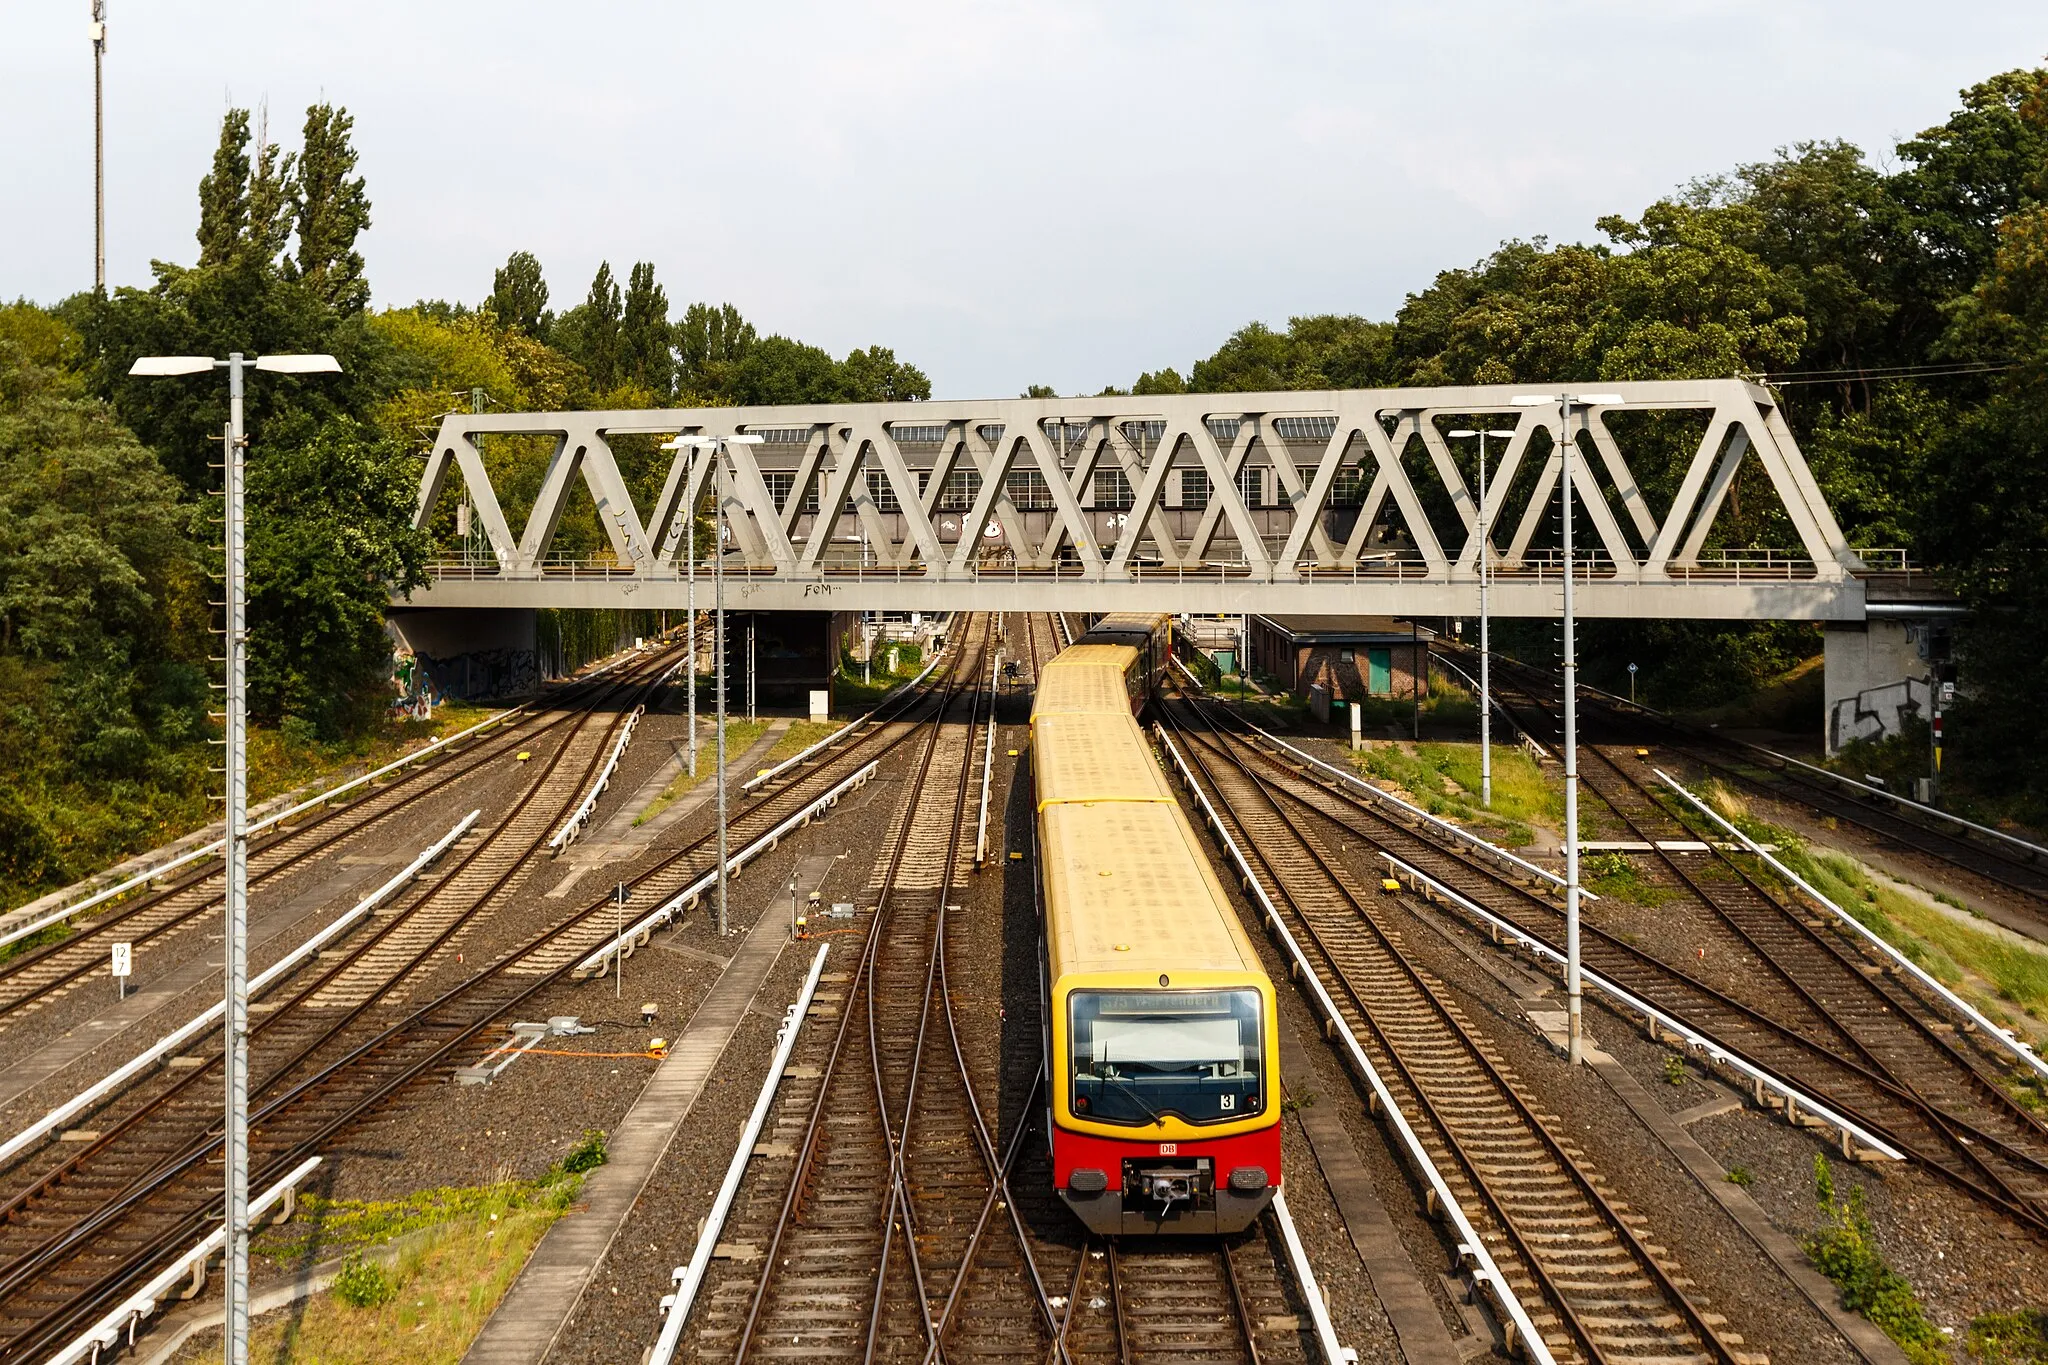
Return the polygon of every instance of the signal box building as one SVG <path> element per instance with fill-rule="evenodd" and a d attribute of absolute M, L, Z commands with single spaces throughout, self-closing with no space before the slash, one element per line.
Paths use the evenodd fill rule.
<path fill-rule="evenodd" d="M 1309 615 L 1251 616 L 1248 626 L 1248 644 L 1254 669 L 1283 683 L 1290 692 L 1306 697 L 1317 683 L 1327 688 L 1330 701 L 1343 701 L 1369 696 L 1405 698 L 1414 694 L 1419 678 L 1422 695 L 1428 695 L 1428 664 L 1436 631 L 1393 618 Z"/>

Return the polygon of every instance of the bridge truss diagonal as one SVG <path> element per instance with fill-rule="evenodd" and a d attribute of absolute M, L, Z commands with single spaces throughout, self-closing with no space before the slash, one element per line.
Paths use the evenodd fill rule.
<path fill-rule="evenodd" d="M 1470 530 L 1483 514 L 1496 610 L 1503 615 L 1554 615 L 1562 571 L 1551 537 L 1563 464 L 1556 407 L 1516 405 L 1525 387 L 1473 386 L 1380 390 L 448 415 L 425 461 L 415 519 L 425 527 L 456 480 L 468 494 L 484 550 L 441 562 L 409 606 L 681 606 L 685 590 L 681 546 L 690 509 L 719 496 L 733 532 L 726 559 L 742 604 L 753 608 L 1054 609 L 1466 614 L 1475 609 L 1483 541 Z M 1606 384 L 1622 399 L 1574 413 L 1576 506 L 1590 528 L 1577 566 L 1585 615 L 1716 619 L 1862 619 L 1864 560 L 1849 547 L 1771 393 L 1742 379 Z M 1708 544 L 1747 461 L 1760 467 L 1797 545 L 1765 549 Z M 763 443 L 725 446 L 715 482 L 712 458 L 677 450 L 642 514 L 613 449 L 620 436 L 759 435 Z M 541 438 L 548 451 L 531 512 L 515 535 L 492 483 L 481 443 L 502 436 Z M 1638 469 L 1612 419 L 1622 413 L 1685 414 L 1700 434 L 1659 437 L 1652 469 Z M 1453 450 L 1447 425 L 1513 425 L 1489 472 L 1486 508 L 1477 508 L 1470 452 Z M 552 552 L 565 512 L 584 495 L 593 499 L 607 548 L 576 560 Z M 1661 513 L 1648 488 L 1674 488 Z"/>

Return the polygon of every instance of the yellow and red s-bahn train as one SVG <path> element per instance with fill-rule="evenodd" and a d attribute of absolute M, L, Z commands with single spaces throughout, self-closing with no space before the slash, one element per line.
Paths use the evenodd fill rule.
<path fill-rule="evenodd" d="M 1031 719 L 1045 974 L 1046 1058 L 1054 1182 L 1063 1201 L 1094 1231 L 1107 1235 L 1234 1233 L 1256 1220 L 1282 1182 L 1275 990 L 1134 717 L 1167 661 L 1169 618 L 1123 615 L 1106 618 L 1040 670 Z"/>

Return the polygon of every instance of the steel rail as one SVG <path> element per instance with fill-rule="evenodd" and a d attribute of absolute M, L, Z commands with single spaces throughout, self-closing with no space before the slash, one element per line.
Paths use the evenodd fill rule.
<path fill-rule="evenodd" d="M 1452 1015 L 1440 995 L 1350 886 L 1347 877 L 1299 835 L 1301 855 L 1321 871 L 1379 943 L 1379 951 L 1396 966 L 1414 993 L 1436 1015 L 1447 1035 L 1459 1041 L 1472 1066 L 1490 1082 L 1524 1130 L 1535 1136 L 1551 1163 L 1569 1177 L 1582 1203 L 1616 1236 L 1705 1349 L 1726 1365 L 1737 1365 L 1737 1357 L 1668 1270 L 1506 1077 Z M 1250 838 L 1236 811 L 1231 811 L 1267 875 L 1323 957 L 1332 976 L 1343 986 L 1436 1132 L 1454 1156 L 1581 1349 L 1594 1361 L 1607 1358 L 1598 1336 L 1536 1248 L 1530 1232 L 1509 1209 L 1484 1170 L 1413 1069 L 1403 1048 L 1387 1033 L 1307 910 L 1297 902 L 1271 853 Z M 1276 794 L 1248 766 L 1237 760 L 1238 773 L 1267 804 L 1282 827 L 1292 828 Z M 1221 782 L 1200 756 L 1194 760 L 1221 795 Z"/>
<path fill-rule="evenodd" d="M 1356 1075 L 1363 1079 L 1377 1104 L 1378 1115 L 1391 1126 L 1410 1164 L 1456 1231 L 1458 1256 L 1472 1260 L 1471 1278 L 1489 1296 L 1536 1365 L 1558 1365 L 1519 1298 L 1400 1107 L 1390 1087 L 1364 1051 L 1349 1024 L 1296 939 L 1182 753 L 1162 727 L 1154 727 L 1206 820 L 1233 861 L 1248 891 L 1265 913 L 1267 923 L 1311 994 L 1328 1027 L 1341 1040 Z"/>
<path fill-rule="evenodd" d="M 1905 972 L 1957 1012 L 1984 1036 L 1997 1042 L 2038 1075 L 2048 1079 L 2048 1063 L 2011 1031 L 1999 1026 L 1812 885 L 1670 775 L 1656 768 L 1656 776 L 1674 791 L 1816 905 L 1830 912 L 1842 926 L 1859 936 L 1867 946 L 1886 958 L 1896 969 Z"/>
<path fill-rule="evenodd" d="M 538 933 L 505 955 L 482 974 L 453 987 L 270 1101 L 255 1118 L 260 1132 L 282 1123 L 291 1106 L 317 1094 L 323 1085 L 352 1072 L 383 1050 L 419 1034 L 420 1026 L 443 1039 L 420 1056 L 398 1058 L 399 1066 L 376 1079 L 366 1091 L 347 1101 L 330 1117 L 316 1120 L 316 1130 L 268 1164 L 311 1150 L 444 1060 L 489 1024 L 563 978 L 567 965 L 533 975 L 500 998 L 486 998 L 484 986 L 511 980 L 511 970 L 542 955 L 555 940 L 570 936 L 611 907 L 607 896 Z M 482 1007 L 440 1029 L 431 1022 L 440 1012 L 476 998 Z M 187 1170 L 219 1143 L 205 1139 L 169 1166 Z M 155 1247 L 145 1247 L 109 1278 L 120 1278 L 145 1262 Z M 694 849 L 693 845 L 635 880 L 649 880 Z M 343 962 L 298 997 L 307 998 L 349 965 Z M 167 1179 L 178 1171 L 165 1166 L 158 1172 Z M 281 1010 L 270 1019 L 288 1017 Z"/>
<path fill-rule="evenodd" d="M 1931 1110 L 1927 1100 L 1886 1073 L 1819 1045 L 1816 1039 L 1589 924 L 1583 928 L 1590 939 L 1648 977 L 1633 991 L 1611 981 L 1612 994 L 1653 1027 L 1670 1029 L 1717 1063 L 1725 1063 L 1751 1079 L 1760 1108 L 1767 1088 L 1786 1098 L 1788 1122 L 1802 1109 L 1817 1115 L 1827 1112 L 1848 1123 L 1831 1122 L 1848 1140 L 1882 1139 L 1869 1149 L 1888 1156 L 1911 1156 L 1967 1192 L 2030 1226 L 2048 1225 L 2041 1210 L 2002 1191 L 2002 1181 L 1986 1185 L 1928 1149 L 1923 1141 L 1900 1134 L 1896 1121 L 1881 1120 L 1838 1095 L 1839 1082 L 1828 1082 L 1831 1099 L 1822 1104 L 1793 1084 L 1790 1071 L 1721 1036 L 1651 1004 L 1644 990 L 1675 988 L 1759 1031 L 1759 1042 L 1773 1042 L 1808 1063 L 1870 1089 L 1881 1102 L 1900 1105 L 1908 1122 L 1920 1124 L 1971 1169 L 1981 1169 L 1982 1159 L 1971 1143 L 2005 1151 L 2004 1142 L 1952 1117 Z M 1476 916 L 1497 936 L 1501 933 L 1538 956 L 1562 963 L 1563 953 L 1529 927 L 1486 910 L 1458 895 L 1451 901 Z M 1559 909 L 1488 869 L 1453 859 L 1452 866 L 1478 873 L 1523 904 L 1554 919 L 1561 916 Z M 1385 835 L 1341 821 L 1325 807 L 1304 805 L 1317 818 L 1331 819 L 1353 834 L 1383 845 Z M 1413 833 L 1359 802 L 1349 801 L 1352 808 L 1406 838 Z M 1445 857 L 1445 851 L 1423 840 L 1431 856 Z M 1321 784 L 1318 788 L 1345 798 L 1344 790 Z M 1827 1027 L 1839 1031 L 1831 1016 L 1821 1016 Z"/>
<path fill-rule="evenodd" d="M 734 1365 L 745 1365 L 774 1279 L 784 1237 L 793 1224 L 819 1152 L 819 1141 L 838 1069 L 854 1019 L 853 998 L 857 992 L 872 991 L 872 974 L 887 915 L 887 898 L 879 900 L 864 935 L 860 957 L 848 984 L 847 1002 L 820 1073 L 818 1089 L 807 1120 L 804 1139 L 763 1257 L 763 1271 L 755 1286 L 734 1350 Z M 913 795 L 920 790 L 937 746 L 944 712 L 957 691 L 965 648 L 954 654 L 944 674 L 945 687 L 934 710 L 928 739 L 908 789 Z M 906 834 L 912 820 L 906 815 L 904 826 Z"/>
<path fill-rule="evenodd" d="M 281 831 L 251 849 L 253 860 L 285 848 L 283 859 L 251 867 L 251 883 L 259 886 L 339 844 L 363 834 L 414 804 L 470 775 L 513 745 L 527 743 L 592 711 L 616 684 L 609 678 L 574 710 L 562 710 L 533 729 L 502 733 L 480 747 L 461 754 L 451 771 L 440 764 L 407 774 L 401 782 L 342 806 L 325 810 L 312 821 Z M 0 1021 L 29 1003 L 47 997 L 99 969 L 104 959 L 97 951 L 81 954 L 80 949 L 113 931 L 146 916 L 219 876 L 217 869 L 190 874 L 168 888 L 138 900 L 84 926 L 77 934 L 0 963 L 0 992 L 21 976 L 33 977 L 53 959 L 70 956 L 77 962 L 0 1003 Z M 214 911 L 222 902 L 218 891 L 159 923 L 128 929 L 136 946 L 175 932 Z M 287 847 L 306 834 L 358 814 L 365 818 L 330 831 L 302 846 Z M 376 804 L 395 792 L 398 799 L 386 805 Z"/>
<path fill-rule="evenodd" d="M 409 767 L 428 757 L 439 757 L 439 751 L 486 729 L 502 725 L 538 706 L 538 700 L 502 711 L 453 734 L 439 738 L 372 771 L 340 783 L 286 809 L 251 822 L 247 831 L 252 836 L 307 810 L 327 805 L 336 797 L 394 771 Z M 221 851 L 225 846 L 224 838 L 195 848 L 53 912 L 25 926 L 17 926 L 0 934 L 0 949 L 154 880 L 175 869 Z M 631 657 L 625 655 L 578 679 L 571 686 L 580 685 Z"/>
<path fill-rule="evenodd" d="M 940 1330 L 933 1318 L 931 1297 L 917 1245 L 916 1226 L 917 1209 L 908 1187 L 906 1154 L 916 1107 L 934 995 L 938 989 L 944 962 L 947 906 L 960 847 L 972 768 L 973 740 L 983 698 L 978 660 L 968 694 L 968 711 L 959 778 L 955 786 L 932 922 L 931 940 L 909 1073 L 905 1081 L 900 1125 L 891 1128 L 876 1007 L 878 993 L 871 973 L 866 999 L 870 1060 L 884 1139 L 890 1151 L 891 1189 L 883 1210 L 883 1238 L 868 1333 L 867 1360 L 875 1360 L 896 1220 L 901 1215 L 905 1253 L 919 1304 L 920 1322 L 927 1339 L 927 1360 L 939 1352 Z M 898 877 L 922 801 L 928 765 L 907 810 L 882 891 L 883 904 L 893 901 Z M 990 653 L 989 633 L 985 623 L 981 652 Z M 933 754 L 936 750 L 942 720 L 935 728 Z M 951 1022 L 949 999 L 941 1007 Z M 979 1119 L 969 1090 L 969 1110 Z"/>
<path fill-rule="evenodd" d="M 748 1120 L 744 1126 L 712 1206 L 703 1221 L 690 1261 L 671 1273 L 677 1290 L 662 1301 L 663 1324 L 646 1365 L 669 1365 L 673 1359 L 726 1218 L 742 1180 L 819 983 L 829 952 L 830 944 L 820 946 L 796 1001 L 787 1009 L 777 1040 L 777 1047 Z"/>
<path fill-rule="evenodd" d="M 115 1191 L 104 1203 L 45 1235 L 39 1243 L 0 1266 L 0 1298 L 26 1287 L 35 1275 L 131 1213 L 140 1213 L 145 1199 L 189 1175 L 220 1143 L 210 1130 Z M 0 1212 L 0 1223 L 10 1220 L 34 1198 L 63 1187 L 84 1163 L 103 1154 L 189 1093 L 220 1063 L 219 1055 L 192 1071 L 71 1157 L 18 1192 Z M 199 1214 L 190 1210 L 171 1216 L 168 1227 L 152 1236 L 145 1231 L 143 1244 L 125 1260 L 100 1273 L 96 1284 L 30 1323 L 9 1345 L 15 1349 L 50 1339 L 119 1284 L 145 1269 Z M 401 914 L 357 946 L 280 1008 L 257 1023 L 252 1033 L 261 1034 L 277 1026 L 294 1009 L 361 960 L 405 921 Z M 252 1132 L 269 1125 L 284 1105 L 341 1073 L 370 1049 L 401 1031 L 398 1024 L 263 1106 L 252 1118 Z M 335 1039 L 376 1001 L 374 990 L 353 1008 L 326 1023 L 322 1031 L 270 1074 L 260 1089 L 270 1089 L 328 1041 Z M 509 824 L 543 789 L 569 749 L 560 745 L 538 777 L 532 780 L 504 823 Z M 399 969 L 396 980 L 430 958 L 468 919 L 461 915 Z M 487 839 L 442 875 L 439 885 L 447 885 L 491 844 Z M 525 864 L 519 857 L 472 906 L 471 914 Z M 309 1142 L 294 1150 L 296 1156 L 311 1155 Z M 582 776 L 597 760 L 594 752 Z M 620 723 L 615 715 L 607 732 Z"/>

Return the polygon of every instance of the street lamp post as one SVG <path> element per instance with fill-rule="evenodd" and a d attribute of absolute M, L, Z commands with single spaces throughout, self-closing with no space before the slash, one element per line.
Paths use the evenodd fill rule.
<path fill-rule="evenodd" d="M 1449 433 L 1452 438 L 1479 438 L 1478 499 L 1475 511 L 1475 537 L 1478 544 L 1480 640 L 1480 687 L 1482 806 L 1491 808 L 1490 679 L 1490 627 L 1488 590 L 1490 579 L 1490 512 L 1487 499 L 1486 438 L 1511 439 L 1514 432 L 1485 429 L 1458 429 Z"/>
<path fill-rule="evenodd" d="M 1557 406 L 1559 414 L 1558 443 L 1562 475 L 1562 511 L 1565 774 L 1565 827 L 1567 927 L 1568 1061 L 1575 1066 L 1583 1060 L 1580 930 L 1580 844 L 1577 815 L 1578 780 L 1576 738 L 1576 668 L 1574 598 L 1573 504 L 1575 444 L 1570 432 L 1571 409 L 1624 401 L 1620 395 L 1606 394 L 1572 395 L 1568 394 L 1516 396 L 1512 401 L 1518 406 Z"/>
<path fill-rule="evenodd" d="M 229 382 L 229 419 L 224 429 L 225 660 L 224 994 L 225 1132 L 224 1136 L 226 1265 L 224 1355 L 225 1365 L 247 1365 L 249 1342 L 248 1265 L 248 1198 L 249 1176 L 248 1125 L 246 613 L 244 499 L 244 385 L 246 369 L 295 374 L 338 373 L 341 366 L 330 355 L 265 355 L 251 358 L 234 351 L 225 361 L 193 356 L 142 357 L 133 362 L 128 374 L 138 377 L 174 377 L 226 369 Z"/>
<path fill-rule="evenodd" d="M 725 454 L 728 446 L 761 444 L 763 438 L 757 434 L 744 435 L 680 436 L 662 448 L 673 449 L 709 450 L 714 458 L 714 643 L 716 678 L 716 732 L 714 780 L 716 784 L 717 861 L 717 931 L 721 937 L 728 933 L 728 798 L 726 778 L 726 657 L 723 563 L 725 555 Z"/>

